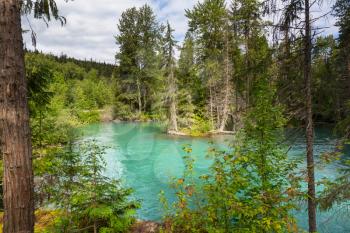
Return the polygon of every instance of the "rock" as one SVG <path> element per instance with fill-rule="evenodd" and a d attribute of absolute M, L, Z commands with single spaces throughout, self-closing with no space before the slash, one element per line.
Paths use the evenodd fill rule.
<path fill-rule="evenodd" d="M 100 111 L 100 118 L 101 122 L 112 122 L 113 120 L 113 111 L 111 107 L 108 107 Z"/>
<path fill-rule="evenodd" d="M 116 123 L 120 123 L 123 122 L 119 119 L 114 119 L 113 122 Z"/>
<path fill-rule="evenodd" d="M 130 233 L 157 233 L 159 231 L 160 225 L 160 224 L 155 222 L 149 221 L 144 221 L 138 220 L 133 226 L 131 229 Z"/>

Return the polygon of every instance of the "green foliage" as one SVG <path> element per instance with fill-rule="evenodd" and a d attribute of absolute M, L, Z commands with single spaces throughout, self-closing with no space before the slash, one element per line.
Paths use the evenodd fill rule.
<path fill-rule="evenodd" d="M 339 132 L 343 135 L 348 138 L 350 137 L 350 120 L 349 116 L 350 104 L 349 84 L 350 76 L 350 15 L 350 6 L 349 1 L 343 0 L 337 0 L 333 8 L 334 12 L 334 16 L 337 17 L 337 21 L 336 25 L 339 26 L 339 35 L 336 55 L 335 58 L 336 62 L 335 66 L 336 66 L 335 72 L 337 72 L 338 87 L 339 87 L 337 91 L 339 92 L 338 96 L 339 98 L 337 106 L 339 110 L 343 115 L 339 124 L 337 128 L 340 129 Z"/>
<path fill-rule="evenodd" d="M 27 54 L 26 59 L 26 76 L 28 80 L 28 87 L 29 93 L 28 95 L 29 99 L 29 103 L 31 111 L 31 116 L 36 116 L 44 111 L 49 103 L 53 93 L 48 90 L 53 78 L 53 65 L 52 61 L 47 59 L 44 55 Z"/>
<path fill-rule="evenodd" d="M 313 71 L 314 85 L 314 106 L 315 116 L 316 120 L 323 122 L 329 122 L 339 120 L 341 117 L 341 113 L 339 108 L 341 103 L 339 102 L 340 98 L 339 85 L 340 84 L 336 70 L 336 62 L 335 58 L 337 54 L 336 47 L 336 42 L 332 35 L 327 37 L 321 37 L 317 38 L 315 45 L 314 54 Z"/>
<path fill-rule="evenodd" d="M 82 152 L 84 172 L 83 177 L 83 185 L 80 193 L 78 193 L 74 199 L 73 206 L 74 210 L 77 214 L 80 220 L 79 223 L 86 221 L 84 224 L 88 226 L 93 225 L 100 229 L 99 232 L 123 232 L 130 227 L 134 220 L 135 209 L 140 205 L 136 202 L 129 201 L 128 198 L 133 190 L 121 188 L 121 185 L 118 180 L 110 179 L 103 175 L 104 169 L 106 163 L 103 158 L 106 149 L 98 145 L 96 141 L 92 141 L 90 142 L 86 142 L 81 145 L 79 150 Z M 84 226 L 80 226 L 82 229 Z"/>
<path fill-rule="evenodd" d="M 205 100 L 205 89 L 203 85 L 202 81 L 199 76 L 196 61 L 195 41 L 191 32 L 187 32 L 182 48 L 180 50 L 180 57 L 178 61 L 177 77 L 179 81 L 178 83 L 180 91 L 186 94 L 186 96 L 189 96 L 191 102 L 197 107 L 202 107 L 202 105 Z M 186 107 L 186 105 L 191 104 L 186 102 L 180 106 Z"/>
<path fill-rule="evenodd" d="M 59 12 L 55 0 L 29 0 L 21 2 L 21 3 L 22 14 L 33 14 L 35 18 L 42 19 L 46 22 L 51 21 L 51 18 L 54 18 L 56 20 L 60 21 L 62 25 L 66 22 L 65 18 L 59 15 Z"/>
<path fill-rule="evenodd" d="M 126 10 L 122 15 L 118 25 L 119 34 L 116 38 L 117 44 L 121 47 L 116 57 L 119 64 L 118 70 L 119 80 L 118 79 L 119 90 L 117 94 L 118 105 L 124 105 L 121 112 L 116 112 L 117 117 L 124 117 L 131 112 L 133 116 L 142 112 L 150 113 L 155 102 L 157 102 L 157 90 L 161 90 L 162 85 L 162 81 L 160 73 L 161 49 L 161 28 L 158 23 L 152 9 L 147 4 L 138 9 L 134 7 Z"/>
<path fill-rule="evenodd" d="M 340 205 L 344 204 L 342 208 L 342 209 L 346 211 L 349 206 L 350 194 L 350 161 L 348 160 L 347 160 L 342 163 L 342 167 L 340 170 L 340 174 L 342 174 L 333 181 L 325 180 L 324 182 L 325 188 L 321 194 L 319 203 L 322 210 L 327 210 L 331 209 L 334 205 Z"/>
<path fill-rule="evenodd" d="M 31 53 L 27 53 L 26 58 L 27 69 L 26 70 L 28 79 L 31 116 L 32 124 L 35 129 L 35 125 L 43 125 L 46 119 L 58 118 L 70 123 L 75 126 L 100 121 L 100 110 L 113 104 L 114 100 L 114 86 L 108 78 L 99 76 L 98 71 L 93 69 L 87 72 L 82 68 L 72 62 L 62 63 L 57 62 L 53 57 L 40 54 Z"/>
<path fill-rule="evenodd" d="M 104 174 L 106 164 L 103 158 L 106 148 L 99 146 L 96 141 L 87 141 L 76 144 L 69 143 L 65 148 L 58 150 L 47 161 L 51 164 L 46 164 L 44 174 L 51 176 L 51 182 L 46 184 L 45 192 L 50 195 L 49 202 L 54 203 L 57 208 L 61 209 L 63 214 L 56 221 L 52 228 L 53 232 L 73 232 L 77 230 L 84 232 L 89 232 L 89 229 L 97 228 L 97 232 L 125 232 L 134 221 L 135 209 L 139 207 L 138 202 L 129 200 L 132 190 L 123 188 L 118 180 L 107 178 Z"/>
<path fill-rule="evenodd" d="M 90 232 L 94 228 L 100 232 L 124 232 L 133 222 L 138 203 L 130 200 L 131 190 L 123 188 L 118 180 L 108 179 L 104 174 L 105 163 L 103 159 L 106 148 L 98 146 L 97 142 L 79 142 L 76 128 L 86 124 L 100 121 L 103 109 L 112 108 L 113 119 L 147 121 L 153 120 L 166 121 L 167 109 L 173 103 L 179 129 L 192 136 L 202 136 L 216 129 L 223 118 L 224 100 L 228 102 L 227 115 L 231 122 L 225 126 L 236 124 L 235 117 L 245 123 L 243 130 L 237 134 L 233 147 L 225 152 L 212 148 L 209 155 L 214 161 L 209 174 L 197 178 L 193 168 L 194 161 L 191 155 L 191 148 L 185 148 L 186 171 L 183 178 L 173 181 L 176 192 L 176 202 L 170 205 L 162 193 L 161 200 L 166 210 L 164 232 L 290 232 L 296 222 L 290 214 L 295 208 L 295 198 L 304 196 L 298 191 L 299 181 L 295 173 L 296 163 L 288 160 L 283 143 L 283 129 L 287 122 L 282 113 L 288 113 L 289 120 L 299 120 L 304 117 L 300 108 L 304 103 L 301 53 L 302 45 L 301 36 L 292 37 L 288 25 L 298 17 L 292 14 L 303 9 L 300 0 L 284 10 L 291 15 L 282 19 L 283 41 L 276 47 L 270 46 L 264 28 L 262 4 L 256 0 L 236 0 L 229 3 L 223 0 L 204 0 L 185 12 L 190 24 L 177 63 L 174 54 L 175 42 L 170 24 L 165 27 L 159 24 L 151 7 L 147 5 L 126 10 L 118 23 L 119 34 L 115 37 L 120 49 L 116 56 L 118 66 L 54 56 L 27 52 L 26 57 L 26 74 L 28 83 L 34 162 L 36 181 L 36 206 L 52 206 L 62 211 L 50 232 Z M 313 96 L 313 108 L 316 121 L 337 122 L 337 131 L 348 140 L 350 134 L 349 101 L 350 28 L 349 5 L 348 0 L 338 0 L 333 8 L 340 31 L 338 40 L 330 36 L 316 38 L 312 56 Z M 335 204 L 343 203 L 349 200 L 349 164 L 345 163 L 341 176 L 334 181 L 326 182 L 320 204 L 323 209 L 329 209 Z M 52 17 L 64 23 L 64 18 L 59 16 L 55 2 L 50 0 L 22 1 L 22 12 L 49 21 Z"/>
<path fill-rule="evenodd" d="M 193 115 L 191 120 L 192 120 L 190 128 L 185 128 L 184 131 L 188 134 L 192 136 L 203 136 L 207 134 L 210 130 L 211 129 L 211 125 L 209 121 L 202 116 L 200 115 Z"/>
<path fill-rule="evenodd" d="M 173 205 L 174 211 L 167 212 L 165 232 L 290 232 L 296 223 L 290 212 L 296 208 L 295 199 L 298 194 L 299 180 L 295 175 L 296 163 L 287 159 L 287 151 L 281 143 L 285 121 L 282 115 L 282 109 L 273 103 L 274 95 L 274 87 L 263 75 L 255 85 L 255 104 L 247 117 L 245 126 L 240 139 L 237 135 L 232 151 L 219 151 L 213 148 L 210 153 L 214 160 L 210 174 L 201 176 L 201 183 L 196 180 L 193 170 L 193 161 L 190 148 L 184 149 L 189 154 L 185 156 L 186 166 L 186 171 L 183 178 L 177 180 L 174 184 L 176 192 L 176 201 Z"/>
<path fill-rule="evenodd" d="M 118 180 L 110 179 L 103 175 L 105 164 L 103 158 L 106 148 L 98 146 L 97 142 L 76 142 L 80 139 L 76 128 L 84 124 L 100 121 L 100 110 L 111 105 L 114 100 L 113 85 L 109 84 L 109 79 L 100 76 L 96 70 L 86 71 L 74 63 L 59 63 L 53 57 L 34 53 L 27 53 L 26 57 L 27 71 L 27 76 L 29 84 L 32 137 L 35 174 L 37 178 L 35 187 L 36 203 L 38 207 L 50 206 L 61 212 L 47 232 L 72 232 L 77 231 L 88 232 L 92 229 L 91 224 L 100 232 L 125 232 L 134 221 L 135 210 L 140 204 L 129 199 L 132 192 L 130 189 L 124 189 Z"/>

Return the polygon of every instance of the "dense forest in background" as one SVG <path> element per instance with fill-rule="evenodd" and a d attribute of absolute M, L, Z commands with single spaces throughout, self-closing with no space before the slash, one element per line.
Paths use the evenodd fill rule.
<path fill-rule="evenodd" d="M 260 74 L 269 72 L 271 82 L 276 86 L 276 101 L 284 105 L 284 112 L 288 118 L 289 124 L 297 127 L 303 124 L 303 110 L 305 99 L 303 74 L 303 50 L 301 40 L 302 35 L 295 35 L 289 30 L 274 34 L 279 40 L 271 41 L 271 31 L 268 26 L 269 22 L 263 21 L 257 2 L 253 21 L 249 20 L 250 25 L 243 20 L 249 16 L 243 15 L 251 6 L 227 6 L 221 1 L 210 4 L 202 4 L 192 10 L 187 11 L 190 28 L 181 47 L 175 40 L 171 25 L 163 25 L 158 22 L 151 8 L 147 5 L 139 9 L 133 8 L 124 12 L 118 25 L 120 33 L 115 37 L 120 50 L 116 55 L 116 65 L 76 59 L 65 56 L 42 55 L 39 53 L 27 52 L 27 61 L 28 65 L 39 63 L 51 73 L 60 72 L 66 81 L 76 84 L 66 84 L 71 88 L 95 88 L 99 90 L 101 97 L 95 104 L 90 103 L 83 106 L 79 104 L 81 109 L 102 109 L 107 105 L 113 109 L 112 119 L 145 121 L 152 120 L 167 122 L 171 130 L 196 131 L 203 133 L 211 131 L 234 131 L 242 126 L 242 120 L 245 114 L 254 103 L 252 95 L 254 91 L 254 84 Z M 346 43 L 329 35 L 313 37 L 312 62 L 313 86 L 313 110 L 316 124 L 336 124 L 345 120 L 349 110 L 348 103 L 350 96 L 349 91 L 350 83 L 345 55 Z M 88 97 L 90 90 L 84 89 L 81 93 L 85 93 L 84 99 L 96 99 L 94 92 Z M 93 79 L 101 81 L 106 86 L 92 87 Z M 88 83 L 89 78 L 92 84 L 80 84 L 79 81 Z M 179 50 L 179 56 L 175 57 L 175 50 Z M 207 32 L 208 28 L 213 28 L 213 32 Z M 103 88 L 108 88 L 105 94 Z M 215 6 L 215 10 L 208 11 Z"/>
<path fill-rule="evenodd" d="M 1 102 L 1 128 L 5 215 L 3 219 L 5 233 L 21 228 L 33 233 L 34 216 L 33 211 L 35 206 L 38 232 L 126 232 L 135 221 L 135 211 L 141 204 L 130 197 L 133 191 L 122 186 L 119 181 L 104 176 L 106 148 L 93 140 L 83 140 L 77 129 L 87 124 L 103 121 L 155 121 L 163 123 L 170 134 L 201 136 L 220 133 L 234 134 L 233 150 L 221 151 L 213 148 L 208 152 L 214 162 L 208 175 L 195 177 L 191 146 L 184 146 L 186 167 L 183 178 L 174 181 L 175 203 L 168 203 L 164 195 L 160 198 L 165 210 L 161 232 L 298 232 L 297 224 L 292 214 L 298 208 L 297 201 L 308 200 L 310 233 L 316 230 L 316 205 L 328 210 L 334 205 L 349 200 L 349 162 L 344 162 L 341 174 L 335 181 L 323 181 L 324 191 L 315 194 L 313 151 L 313 119 L 316 124 L 331 124 L 340 139 L 334 150 L 325 155 L 328 162 L 338 159 L 350 136 L 350 4 L 348 0 L 337 0 L 331 13 L 336 17 L 339 34 L 337 38 L 319 33 L 321 29 L 309 26 L 319 20 L 309 18 L 310 2 L 296 0 L 284 1 L 279 10 L 275 4 L 268 4 L 253 0 L 235 0 L 228 4 L 223 0 L 206 0 L 185 11 L 189 28 L 182 43 L 176 42 L 171 23 L 161 24 L 149 5 L 124 11 L 118 23 L 116 65 L 26 51 L 24 57 L 23 67 L 8 73 L 0 73 Z M 305 128 L 307 139 L 307 167 L 297 171 L 300 162 L 287 159 L 288 150 L 283 131 L 286 127 Z M 23 14 L 34 13 L 35 17 L 50 21 L 50 16 L 61 21 L 56 5 L 51 1 L 28 1 L 20 7 Z M 12 83 L 21 71 L 26 78 L 28 94 L 15 88 L 24 84 Z M 279 21 L 274 23 L 264 19 L 277 11 L 282 12 Z M 8 70 L 10 66 L 2 61 L 13 61 L 0 56 L 0 69 Z M 27 184 L 24 192 L 15 193 L 14 178 L 19 186 Z M 13 120 L 12 109 L 16 109 L 19 123 L 6 125 Z M 1 12 L 0 19 L 12 16 L 14 11 Z M 16 195 L 22 195 L 23 204 L 17 209 Z M 19 177 L 12 170 L 27 168 Z M 302 188 L 302 182 L 307 182 L 308 190 Z M 15 129 L 14 138 L 7 128 Z M 25 106 L 28 99 L 28 120 Z M 14 144 L 12 138 L 24 143 Z M 8 35 L 0 30 L 0 37 Z M 29 165 L 33 158 L 33 172 Z M 24 219 L 28 222 L 16 224 Z M 22 46 L 8 47 L 17 49 Z"/>

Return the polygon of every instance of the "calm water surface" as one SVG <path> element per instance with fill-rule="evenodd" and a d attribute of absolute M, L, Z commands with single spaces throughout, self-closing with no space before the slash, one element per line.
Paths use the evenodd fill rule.
<path fill-rule="evenodd" d="M 193 153 L 192 153 L 195 158 L 195 165 L 197 173 L 207 173 L 211 162 L 206 156 L 210 141 L 216 142 L 220 147 L 225 148 L 225 144 L 230 140 L 230 136 L 220 136 L 213 138 L 200 138 L 178 137 L 165 135 L 162 127 L 156 124 L 144 123 L 102 123 L 92 125 L 85 127 L 83 131 L 86 138 L 96 138 L 100 143 L 109 147 L 105 158 L 107 162 L 107 175 L 110 177 L 121 178 L 127 186 L 132 187 L 135 191 L 134 196 L 142 201 L 142 207 L 138 212 L 138 218 L 149 220 L 160 220 L 162 213 L 162 207 L 159 201 L 159 194 L 160 190 L 164 190 L 167 194 L 169 201 L 173 200 L 172 190 L 169 187 L 170 178 L 181 176 L 184 170 L 184 165 L 182 157 L 184 153 L 182 149 L 184 145 L 188 144 L 192 145 Z M 341 208 L 337 207 L 330 211 L 318 214 L 318 221 L 319 231 L 323 233 L 350 233 L 350 212 L 346 212 L 340 211 Z M 331 150 L 334 143 L 334 139 L 329 129 L 325 128 L 316 129 L 315 149 L 316 159 L 322 152 Z M 303 137 L 292 135 L 288 135 L 290 142 L 293 146 L 289 153 L 290 157 L 304 157 L 305 145 Z M 337 164 L 333 164 L 326 167 L 317 169 L 317 179 L 321 179 L 324 177 L 331 178 L 337 176 Z M 300 227 L 307 229 L 307 211 L 304 206 L 296 215 Z M 348 150 L 344 156 L 350 158 L 350 153 Z"/>

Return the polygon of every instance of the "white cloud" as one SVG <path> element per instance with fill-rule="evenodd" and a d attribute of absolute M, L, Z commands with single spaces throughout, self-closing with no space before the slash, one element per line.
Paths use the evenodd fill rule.
<path fill-rule="evenodd" d="M 69 56 L 81 59 L 92 59 L 105 62 L 114 63 L 114 57 L 118 48 L 115 42 L 114 36 L 118 33 L 117 25 L 122 12 L 129 8 L 134 6 L 139 7 L 147 3 L 153 8 L 160 22 L 165 23 L 168 19 L 175 31 L 175 36 L 178 41 L 182 40 L 187 30 L 187 20 L 185 16 L 185 9 L 191 9 L 199 0 L 98 0 L 74 0 L 67 3 L 63 0 L 57 0 L 57 4 L 60 10 L 61 15 L 65 16 L 67 20 L 67 24 L 62 27 L 59 22 L 51 22 L 48 28 L 44 22 L 28 17 L 37 36 L 37 50 L 48 53 L 59 54 L 63 53 Z M 32 48 L 30 34 L 26 32 L 24 39 L 27 48 Z M 24 30 L 29 28 L 27 19 L 23 17 L 22 22 Z M 329 31 L 335 33 L 334 26 Z"/>
<path fill-rule="evenodd" d="M 114 58 L 117 48 L 114 37 L 118 33 L 117 24 L 122 12 L 129 8 L 134 6 L 139 7 L 147 3 L 153 8 L 159 20 L 163 23 L 168 19 L 175 30 L 177 40 L 182 40 L 187 28 L 187 23 L 184 14 L 186 8 L 190 8 L 195 4 L 196 0 L 172 0 L 168 1 L 132 0 L 77 0 L 66 2 L 62 0 L 57 0 L 57 4 L 60 10 L 60 14 L 67 18 L 67 24 L 62 27 L 59 22 L 51 22 L 47 28 L 44 22 L 29 17 L 32 26 L 37 35 L 37 50 L 48 53 L 59 54 L 63 53 L 76 58 L 84 59 L 88 59 L 92 58 L 99 61 L 105 61 L 110 63 L 114 63 Z M 25 33 L 24 40 L 27 47 L 32 49 L 30 33 Z M 29 28 L 27 18 L 23 18 L 22 23 L 24 30 Z"/>

